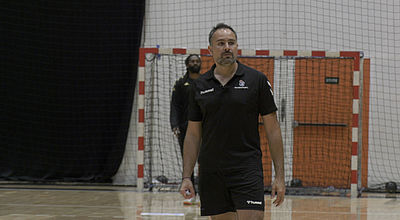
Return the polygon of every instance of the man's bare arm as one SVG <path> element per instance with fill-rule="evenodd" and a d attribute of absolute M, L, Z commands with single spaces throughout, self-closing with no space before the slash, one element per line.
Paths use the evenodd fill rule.
<path fill-rule="evenodd" d="M 274 203 L 278 207 L 284 200 L 285 193 L 284 158 L 283 147 L 281 131 L 279 123 L 276 116 L 276 112 L 266 115 L 262 116 L 267 137 L 270 151 L 274 166 L 276 176 L 274 182 L 272 186 L 272 196 L 273 198 L 277 193 L 277 197 Z"/>
<path fill-rule="evenodd" d="M 191 176 L 198 157 L 200 147 L 202 131 L 202 126 L 201 122 L 189 121 L 187 130 L 184 142 L 183 159 L 183 170 L 182 183 L 181 187 L 180 192 L 186 199 L 190 198 L 194 196 L 194 191 L 193 184 L 190 179 Z"/>

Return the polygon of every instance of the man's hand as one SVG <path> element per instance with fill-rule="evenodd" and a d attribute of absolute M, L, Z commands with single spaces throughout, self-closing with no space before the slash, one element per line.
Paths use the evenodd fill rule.
<path fill-rule="evenodd" d="M 271 199 L 272 197 L 273 199 L 276 195 L 276 199 L 273 202 L 274 205 L 277 206 L 281 205 L 283 203 L 285 195 L 285 186 L 284 182 L 277 179 L 275 179 L 272 185 Z"/>
<path fill-rule="evenodd" d="M 191 182 L 190 178 L 184 178 L 182 181 L 181 187 L 180 190 L 180 194 L 182 194 L 185 199 L 189 199 L 195 196 L 195 193 L 192 181 Z"/>

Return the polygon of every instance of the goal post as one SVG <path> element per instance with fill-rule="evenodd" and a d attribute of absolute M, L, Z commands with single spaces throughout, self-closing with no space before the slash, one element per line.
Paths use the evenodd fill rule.
<path fill-rule="evenodd" d="M 266 74 L 273 87 L 284 140 L 286 185 L 290 188 L 298 186 L 315 189 L 322 191 L 327 188 L 341 189 L 353 197 L 357 197 L 361 187 L 366 184 L 366 173 L 361 164 L 366 164 L 367 152 L 368 139 L 363 138 L 368 132 L 368 127 L 363 126 L 365 120 L 368 125 L 368 117 L 364 117 L 363 100 L 363 84 L 363 69 L 364 61 L 362 52 L 350 51 L 333 52 L 329 51 L 265 50 L 238 50 L 239 61 Z M 170 185 L 175 187 L 179 186 L 182 169 L 179 147 L 169 125 L 169 114 L 171 89 L 176 80 L 187 71 L 183 60 L 190 54 L 200 54 L 202 61 L 202 74 L 214 63 L 207 49 L 163 48 L 140 48 L 137 97 L 137 151 L 136 155 L 137 185 L 138 190 L 155 187 L 158 183 L 162 187 Z M 267 190 L 271 183 L 274 173 L 268 150 L 266 138 L 260 122 L 260 138 L 263 155 L 264 183 Z"/>

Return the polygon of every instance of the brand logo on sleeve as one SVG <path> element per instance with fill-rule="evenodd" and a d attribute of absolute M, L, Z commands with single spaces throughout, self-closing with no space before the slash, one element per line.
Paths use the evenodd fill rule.
<path fill-rule="evenodd" d="M 272 90 L 272 87 L 269 81 L 267 81 L 269 88 L 270 91 L 273 96 L 274 94 Z"/>
<path fill-rule="evenodd" d="M 212 89 L 209 89 L 201 91 L 200 92 L 201 95 L 206 94 L 212 92 L 214 92 L 214 88 L 210 88 Z"/>

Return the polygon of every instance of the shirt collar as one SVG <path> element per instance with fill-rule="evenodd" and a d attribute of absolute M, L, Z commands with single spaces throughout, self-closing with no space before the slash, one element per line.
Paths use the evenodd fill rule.
<path fill-rule="evenodd" d="M 189 73 L 188 71 L 187 71 L 184 76 L 183 78 L 185 82 L 190 82 L 190 83 L 194 81 L 194 79 L 190 78 Z"/>
<path fill-rule="evenodd" d="M 216 68 L 216 64 L 213 64 L 213 65 L 210 70 L 206 73 L 206 79 L 211 80 L 209 79 L 215 78 L 214 73 L 214 69 Z M 238 67 L 235 73 L 235 75 L 240 76 L 244 75 L 242 64 L 238 61 L 235 61 L 238 63 Z"/>

